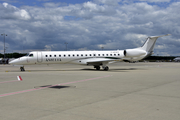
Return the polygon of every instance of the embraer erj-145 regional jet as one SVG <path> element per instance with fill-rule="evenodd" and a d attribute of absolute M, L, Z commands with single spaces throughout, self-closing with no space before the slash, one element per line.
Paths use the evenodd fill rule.
<path fill-rule="evenodd" d="M 10 64 L 15 65 L 20 65 L 20 70 L 25 72 L 24 65 L 44 64 L 63 64 L 70 63 L 84 65 L 88 65 L 95 66 L 93 67 L 97 69 L 95 70 L 100 70 L 100 67 L 101 65 L 104 70 L 109 70 L 108 64 L 113 63 L 119 61 L 137 61 L 142 59 L 146 57 L 151 55 L 153 52 L 154 47 L 156 40 L 160 37 L 167 36 L 171 34 L 167 34 L 167 35 L 158 36 L 154 36 L 148 37 L 146 41 L 143 45 L 142 47 L 131 49 L 120 50 L 102 51 L 36 51 L 30 52 L 27 56 L 21 57 L 17 59 L 11 61 Z"/>

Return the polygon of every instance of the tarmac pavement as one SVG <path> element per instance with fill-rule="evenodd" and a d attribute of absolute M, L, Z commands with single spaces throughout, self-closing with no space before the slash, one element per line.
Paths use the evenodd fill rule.
<path fill-rule="evenodd" d="M 180 63 L 121 63 L 109 64 L 109 71 L 102 71 L 104 70 L 97 71 L 91 66 L 83 66 L 67 64 L 59 65 L 39 65 L 25 66 L 26 71 L 22 72 L 16 67 L 9 65 L 0 65 L 0 120 L 56 120 L 54 119 L 63 120 L 171 120 L 180 120 Z M 17 76 L 21 76 L 24 81 L 17 81 Z"/>

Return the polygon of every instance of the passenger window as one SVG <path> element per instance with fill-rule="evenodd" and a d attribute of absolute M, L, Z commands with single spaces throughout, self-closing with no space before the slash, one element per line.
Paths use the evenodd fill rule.
<path fill-rule="evenodd" d="M 120 56 L 120 54 L 117 55 Z"/>
<path fill-rule="evenodd" d="M 101 55 L 104 56 L 104 54 Z"/>
<path fill-rule="evenodd" d="M 79 56 L 78 53 L 77 56 Z"/>
<path fill-rule="evenodd" d="M 100 56 L 100 54 L 97 55 Z"/>
<path fill-rule="evenodd" d="M 116 56 L 116 54 L 113 55 Z"/>
<path fill-rule="evenodd" d="M 68 55 L 69 57 L 71 56 L 69 55 Z"/>
<path fill-rule="evenodd" d="M 51 55 L 50 56 L 51 58 Z"/>
<path fill-rule="evenodd" d="M 87 55 L 88 54 L 84 55 L 87 56 Z"/>
<path fill-rule="evenodd" d="M 105 55 L 108 56 L 108 54 Z"/>
<path fill-rule="evenodd" d="M 88 55 L 91 56 L 91 55 L 92 54 Z"/>
<path fill-rule="evenodd" d="M 63 56 L 66 57 L 66 55 Z"/>
<path fill-rule="evenodd" d="M 58 56 L 61 57 L 61 55 Z"/>
<path fill-rule="evenodd" d="M 73 53 L 73 58 L 75 56 Z"/>
<path fill-rule="evenodd" d="M 83 54 L 80 55 L 83 56 Z"/>
<path fill-rule="evenodd" d="M 48 55 L 45 56 L 48 57 Z"/>
<path fill-rule="evenodd" d="M 93 55 L 96 56 L 96 54 Z"/>
<path fill-rule="evenodd" d="M 109 55 L 112 56 L 112 54 Z"/>
<path fill-rule="evenodd" d="M 56 57 L 56 55 L 53 56 Z"/>

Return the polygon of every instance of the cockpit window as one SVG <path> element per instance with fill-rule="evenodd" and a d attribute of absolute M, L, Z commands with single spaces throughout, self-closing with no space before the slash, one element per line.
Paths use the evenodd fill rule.
<path fill-rule="evenodd" d="M 29 57 L 33 57 L 33 54 L 30 54 Z"/>

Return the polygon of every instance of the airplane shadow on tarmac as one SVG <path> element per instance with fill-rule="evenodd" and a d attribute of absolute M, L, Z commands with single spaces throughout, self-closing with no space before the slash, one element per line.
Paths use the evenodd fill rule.
<path fill-rule="evenodd" d="M 77 86 L 70 86 L 56 85 L 42 85 L 44 86 L 39 86 L 33 87 L 37 89 L 40 88 L 51 88 L 56 89 L 69 88 L 75 88 Z"/>
<path fill-rule="evenodd" d="M 126 72 L 134 70 L 145 70 L 147 69 L 139 68 L 123 68 L 119 69 L 110 69 L 106 72 Z M 93 69 L 80 69 L 83 71 L 105 71 L 103 69 L 99 70 Z"/>
<path fill-rule="evenodd" d="M 48 88 L 58 89 L 67 88 L 75 88 L 77 86 L 63 86 L 59 85 L 57 86 L 53 86 Z"/>

